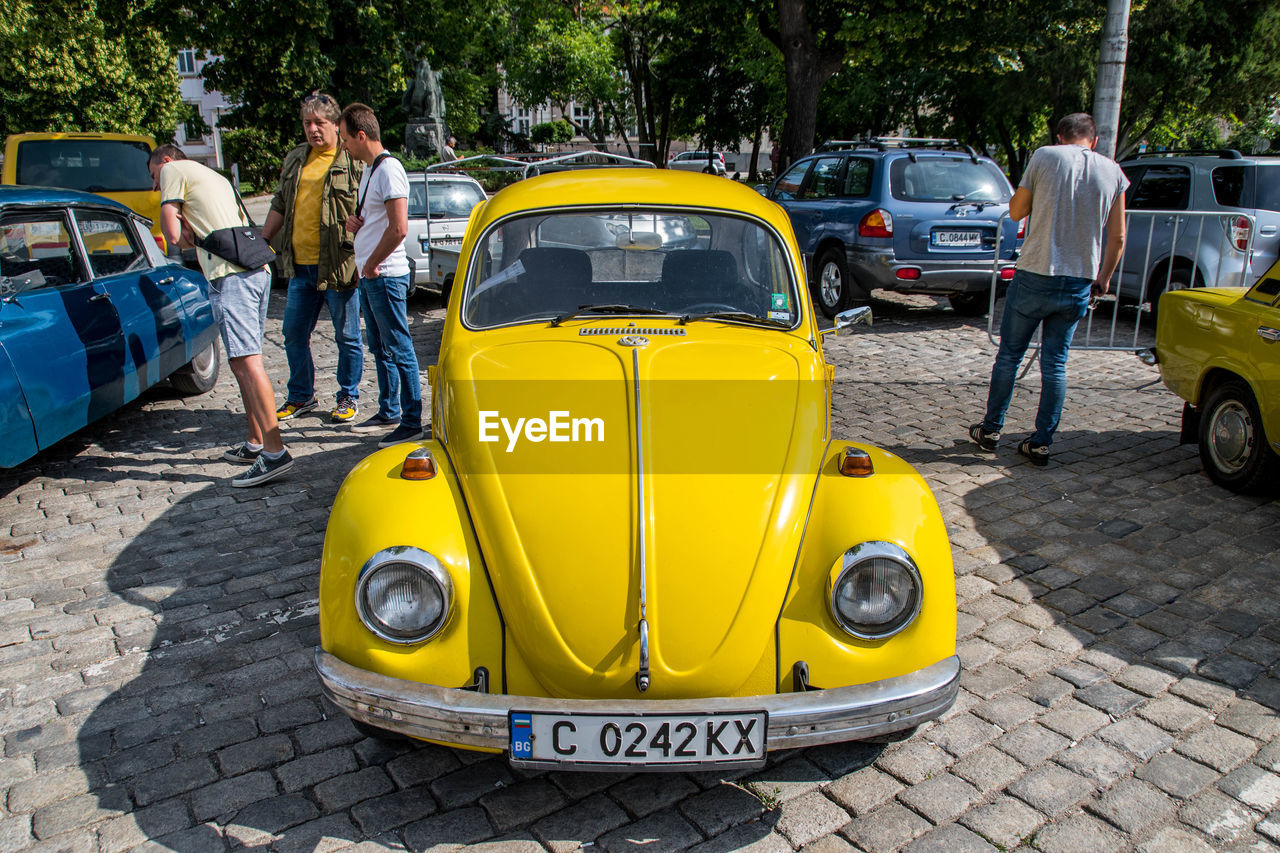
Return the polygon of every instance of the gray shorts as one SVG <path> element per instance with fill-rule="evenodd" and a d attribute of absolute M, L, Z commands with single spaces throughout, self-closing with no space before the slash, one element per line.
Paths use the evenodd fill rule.
<path fill-rule="evenodd" d="M 271 277 L 267 267 L 257 270 L 232 273 L 210 281 L 210 300 L 215 321 L 219 324 L 223 343 L 229 358 L 261 354 L 269 301 Z"/>

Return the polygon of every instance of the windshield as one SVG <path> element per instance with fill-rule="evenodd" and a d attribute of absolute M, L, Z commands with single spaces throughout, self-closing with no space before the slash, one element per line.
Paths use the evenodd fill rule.
<path fill-rule="evenodd" d="M 954 202 L 965 201 L 995 203 L 1007 203 L 1012 194 L 1008 181 L 993 163 L 983 161 L 973 162 L 968 157 L 918 157 L 914 162 L 906 157 L 895 159 L 890 166 L 892 195 L 899 200 L 923 202 Z"/>
<path fill-rule="evenodd" d="M 152 191 L 152 180 L 146 164 L 151 150 L 144 142 L 124 140 L 61 139 L 57 140 L 33 140 L 20 142 L 17 153 L 16 183 L 26 185 L 51 186 L 99 193 L 110 192 Z"/>
<path fill-rule="evenodd" d="M 732 314 L 739 321 L 763 320 L 793 326 L 799 319 L 797 295 L 785 253 L 775 234 L 758 221 L 711 213 L 629 210 L 598 210 L 529 215 L 507 220 L 487 232 L 478 244 L 462 312 L 467 325 L 482 327 L 552 319 L 594 306 L 604 306 L 596 313 L 685 315 Z"/>
<path fill-rule="evenodd" d="M 479 186 L 468 181 L 432 181 L 428 192 L 428 183 L 423 180 L 410 181 L 410 191 L 408 201 L 408 216 L 414 218 L 430 218 L 434 219 L 449 218 L 466 219 L 474 206 L 485 199 L 485 195 Z"/>

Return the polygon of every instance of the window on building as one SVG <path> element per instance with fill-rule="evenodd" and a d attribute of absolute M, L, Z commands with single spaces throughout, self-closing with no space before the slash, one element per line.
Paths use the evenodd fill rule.
<path fill-rule="evenodd" d="M 194 76 L 196 73 L 195 60 L 195 51 L 192 49 L 182 49 L 177 52 L 177 70 L 180 75 L 189 76 Z"/>

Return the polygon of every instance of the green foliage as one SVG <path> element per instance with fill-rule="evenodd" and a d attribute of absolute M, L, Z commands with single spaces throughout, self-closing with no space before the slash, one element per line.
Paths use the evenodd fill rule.
<path fill-rule="evenodd" d="M 292 142 L 268 136 L 252 129 L 229 129 L 222 132 L 222 144 L 224 159 L 227 163 L 237 163 L 241 179 L 258 187 L 273 189 L 277 183 L 284 154 L 294 146 Z"/>
<path fill-rule="evenodd" d="M 0 0 L 0 134 L 35 131 L 102 131 L 143 133 L 162 136 L 170 134 L 179 114 L 178 79 L 165 31 L 149 20 L 147 3 L 119 4 L 94 0 Z"/>
<path fill-rule="evenodd" d="M 530 132 L 530 140 L 535 143 L 548 144 L 562 144 L 571 141 L 575 134 L 573 126 L 567 121 L 562 119 L 554 121 L 541 123 L 533 126 Z"/>

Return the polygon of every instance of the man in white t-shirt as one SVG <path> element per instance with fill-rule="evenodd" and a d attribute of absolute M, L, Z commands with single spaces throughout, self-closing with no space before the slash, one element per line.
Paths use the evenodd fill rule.
<path fill-rule="evenodd" d="M 402 165 L 385 151 L 381 143 L 379 124 L 370 107 L 354 102 L 344 110 L 338 123 L 342 145 L 352 156 L 366 164 L 357 192 L 357 211 L 347 219 L 346 229 L 354 234 L 354 250 L 359 279 L 360 301 L 369 348 L 374 357 L 379 389 L 378 412 L 352 429 L 364 432 L 396 427 L 378 443 L 381 448 L 423 437 L 421 388 L 418 364 L 407 322 L 407 299 L 410 269 L 402 243 L 408 230 L 407 219 L 408 180 Z"/>

